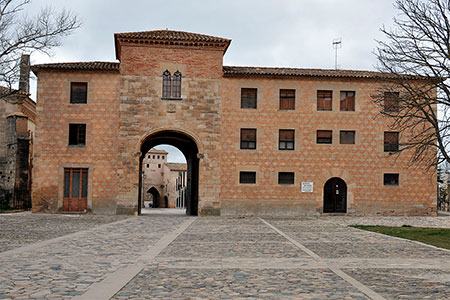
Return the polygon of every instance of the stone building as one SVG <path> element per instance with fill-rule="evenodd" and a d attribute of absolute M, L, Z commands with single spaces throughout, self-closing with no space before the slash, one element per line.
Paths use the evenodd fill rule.
<path fill-rule="evenodd" d="M 19 89 L 15 90 L 4 87 L 0 87 L 0 190 L 6 195 L 0 195 L 1 198 L 7 195 L 10 208 L 21 209 L 31 209 L 31 176 L 33 148 L 33 137 L 35 125 L 36 103 L 29 98 L 29 83 L 30 63 L 28 55 L 23 55 L 21 62 Z"/>
<path fill-rule="evenodd" d="M 436 176 L 419 165 L 409 166 L 409 152 L 396 153 L 400 143 L 408 138 L 408 132 L 394 132 L 390 130 L 388 120 L 379 117 L 379 110 L 370 99 L 387 75 L 377 72 L 363 71 L 223 66 L 223 56 L 231 43 L 229 39 L 179 31 L 158 30 L 152 31 L 114 34 L 117 62 L 85 62 L 36 65 L 32 69 L 38 78 L 36 147 L 33 192 L 33 211 L 87 211 L 122 214 L 139 213 L 142 201 L 142 164 L 145 154 L 156 145 L 169 144 L 181 150 L 187 159 L 186 214 L 215 215 L 293 215 L 339 213 L 367 215 L 390 214 L 436 214 Z M 386 94 L 386 109 L 396 108 L 397 93 Z"/>
<path fill-rule="evenodd" d="M 144 156 L 142 164 L 142 180 L 143 194 L 142 199 L 144 199 L 142 205 L 145 206 L 146 202 L 151 202 L 153 207 L 173 208 L 178 207 L 180 208 L 185 207 L 179 201 L 183 196 L 183 191 L 186 185 L 186 176 L 187 166 L 183 163 L 168 163 L 167 160 L 168 152 L 151 148 Z"/>

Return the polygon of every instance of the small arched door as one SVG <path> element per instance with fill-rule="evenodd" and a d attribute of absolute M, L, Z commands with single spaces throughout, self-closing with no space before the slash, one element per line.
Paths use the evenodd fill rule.
<path fill-rule="evenodd" d="M 324 188 L 324 210 L 323 208 L 324 213 L 333 213 L 337 212 L 346 213 L 347 205 L 347 198 L 346 200 L 347 192 L 347 187 L 345 181 L 340 178 L 334 177 L 326 181 Z"/>

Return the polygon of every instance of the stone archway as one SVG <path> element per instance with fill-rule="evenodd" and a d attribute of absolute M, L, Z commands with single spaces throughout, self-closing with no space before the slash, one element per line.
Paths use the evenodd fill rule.
<path fill-rule="evenodd" d="M 152 187 L 146 192 L 149 193 L 152 195 L 152 207 L 160 207 L 160 197 L 161 199 L 159 192 L 155 187 Z"/>
<path fill-rule="evenodd" d="M 185 201 L 186 211 L 186 215 L 197 215 L 198 211 L 199 163 L 198 154 L 199 152 L 197 144 L 193 138 L 187 134 L 183 132 L 175 130 L 162 130 L 155 133 L 153 133 L 145 137 L 141 143 L 140 150 L 141 155 L 139 161 L 139 170 L 140 174 L 139 179 L 139 190 L 142 190 L 142 162 L 145 155 L 150 149 L 158 145 L 167 144 L 176 147 L 182 152 L 186 159 L 187 163 L 187 180 Z M 141 204 L 143 200 L 140 192 L 138 195 L 138 213 L 141 214 Z"/>

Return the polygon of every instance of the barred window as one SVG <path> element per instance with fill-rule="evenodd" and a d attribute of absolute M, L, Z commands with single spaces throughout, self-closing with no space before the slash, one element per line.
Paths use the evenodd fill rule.
<path fill-rule="evenodd" d="M 87 102 L 87 89 L 88 83 L 86 82 L 71 82 L 70 101 L 70 103 L 75 104 L 86 104 Z"/>
<path fill-rule="evenodd" d="M 295 173 L 293 172 L 279 172 L 278 175 L 278 184 L 283 185 L 293 185 L 295 182 Z"/>
<path fill-rule="evenodd" d="M 294 150 L 294 146 L 295 130 L 291 130 L 281 129 L 279 131 L 279 150 Z"/>
<path fill-rule="evenodd" d="M 395 186 L 399 185 L 399 174 L 395 173 L 388 173 L 384 174 L 384 185 L 395 185 Z"/>
<path fill-rule="evenodd" d="M 170 98 L 171 96 L 171 74 L 167 69 L 163 74 L 163 85 L 162 89 L 163 89 L 162 97 L 166 98 Z"/>
<path fill-rule="evenodd" d="M 182 74 L 178 71 L 176 71 L 173 76 L 172 93 L 172 97 L 175 98 L 181 98 L 181 82 Z"/>
<path fill-rule="evenodd" d="M 240 172 L 239 177 L 239 183 L 242 184 L 256 184 L 256 172 L 248 172 L 242 171 L 244 172 Z"/>
<path fill-rule="evenodd" d="M 241 108 L 245 108 L 256 109 L 257 107 L 257 89 L 255 88 L 242 88 L 241 91 Z"/>

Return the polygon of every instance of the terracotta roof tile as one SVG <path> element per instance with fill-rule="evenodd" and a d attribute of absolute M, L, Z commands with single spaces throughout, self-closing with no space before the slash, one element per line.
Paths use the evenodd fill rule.
<path fill-rule="evenodd" d="M 161 150 L 152 148 L 152 149 L 149 150 L 148 153 L 161 154 L 168 154 L 168 152 L 164 150 Z"/>
<path fill-rule="evenodd" d="M 43 64 L 33 65 L 31 68 L 35 74 L 41 70 L 64 70 L 69 71 L 73 70 L 100 71 L 120 71 L 120 63 L 114 62 L 110 62 L 94 61 L 92 62 L 81 62 L 59 63 L 55 63 Z"/>
<path fill-rule="evenodd" d="M 165 30 L 155 30 L 151 31 L 134 32 L 120 33 L 116 33 L 114 37 L 123 38 L 141 39 L 164 40 L 184 41 L 203 42 L 212 42 L 227 43 L 231 40 L 223 38 L 207 35 L 195 33 L 181 31 Z"/>
<path fill-rule="evenodd" d="M 233 76 L 245 77 L 249 76 L 264 77 L 331 77 L 354 78 L 377 78 L 384 79 L 395 78 L 395 75 L 372 71 L 348 70 L 318 69 L 285 68 L 269 67 L 252 67 L 230 66 L 223 66 L 223 72 L 224 76 L 234 77 Z M 425 79 L 422 77 L 412 75 L 407 77 L 410 79 Z"/>
<path fill-rule="evenodd" d="M 184 163 L 167 163 L 165 164 L 170 170 L 175 171 L 183 171 L 187 170 L 187 165 Z"/>

